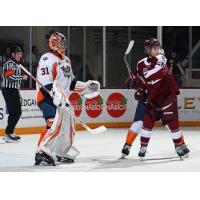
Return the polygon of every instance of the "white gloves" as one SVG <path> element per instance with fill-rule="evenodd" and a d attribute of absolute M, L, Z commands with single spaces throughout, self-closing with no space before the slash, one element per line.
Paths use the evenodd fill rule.
<path fill-rule="evenodd" d="M 53 87 L 51 91 L 50 90 L 50 95 L 53 99 L 53 102 L 55 106 L 61 106 L 61 105 L 69 107 L 68 106 L 70 105 L 69 98 L 68 100 L 67 96 L 64 95 L 64 93 L 57 82 L 55 80 L 53 83 Z"/>
<path fill-rule="evenodd" d="M 74 91 L 80 94 L 81 95 L 82 95 L 86 98 L 91 99 L 99 95 L 100 91 L 100 83 L 98 81 L 90 80 L 86 82 L 77 81 L 75 87 Z"/>
<path fill-rule="evenodd" d="M 56 94 L 57 93 L 53 91 L 53 88 L 50 92 L 50 96 L 52 97 L 54 105 L 56 106 L 60 106 L 61 104 L 61 97 Z"/>

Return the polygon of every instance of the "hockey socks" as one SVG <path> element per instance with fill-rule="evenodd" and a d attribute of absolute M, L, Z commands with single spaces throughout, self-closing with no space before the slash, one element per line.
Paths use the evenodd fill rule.
<path fill-rule="evenodd" d="M 130 145 L 130 147 L 135 140 L 138 134 L 133 132 L 130 130 L 129 129 L 126 139 L 126 144 Z"/>

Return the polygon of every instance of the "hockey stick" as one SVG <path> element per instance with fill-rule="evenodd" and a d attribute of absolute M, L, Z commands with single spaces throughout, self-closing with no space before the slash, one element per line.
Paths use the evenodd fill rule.
<path fill-rule="evenodd" d="M 98 127 L 94 129 L 89 128 L 85 123 L 72 112 L 70 110 L 67 106 L 66 109 L 68 109 L 71 115 L 82 124 L 82 126 L 86 129 L 91 133 L 94 134 L 98 134 L 106 131 L 108 129 L 104 126 L 103 125 Z M 63 95 L 63 97 L 64 95 L 66 99 L 67 98 L 62 88 L 60 88 Z"/>
<path fill-rule="evenodd" d="M 130 65 L 128 62 L 128 59 L 127 58 L 130 52 L 134 45 L 134 40 L 131 40 L 129 43 L 129 44 L 126 51 L 124 55 L 124 61 L 128 71 L 129 75 L 132 79 L 135 79 L 135 77 L 132 72 Z M 161 109 L 157 107 L 156 108 L 152 102 L 145 102 L 148 104 L 156 111 L 161 111 Z M 148 89 L 148 85 L 145 84 L 147 87 Z"/>
<path fill-rule="evenodd" d="M 130 78 L 131 76 L 133 80 L 134 78 L 134 77 L 132 73 L 132 71 L 130 67 L 130 63 L 129 65 L 128 60 L 127 58 L 130 52 L 134 45 L 134 40 L 131 40 L 129 43 L 129 44 L 126 51 L 124 55 L 124 61 L 127 68 L 128 72 L 130 76 Z"/>
<path fill-rule="evenodd" d="M 108 129 L 104 126 L 102 126 L 92 129 L 77 116 L 67 107 L 65 107 L 67 112 L 75 119 L 87 130 L 92 134 L 97 134 L 105 132 Z M 34 80 L 39 85 L 49 94 L 50 94 L 50 91 L 46 88 L 31 74 L 24 66 L 20 65 L 19 66 L 20 68 Z M 67 98 L 65 94 L 62 92 L 63 95 Z"/>

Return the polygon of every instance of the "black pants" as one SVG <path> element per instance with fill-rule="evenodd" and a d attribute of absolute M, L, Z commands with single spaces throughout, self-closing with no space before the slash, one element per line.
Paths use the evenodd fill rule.
<path fill-rule="evenodd" d="M 2 93 L 5 100 L 8 111 L 9 116 L 8 117 L 8 122 L 7 127 L 4 133 L 11 134 L 13 133 L 16 126 L 19 120 L 22 113 L 21 109 L 20 96 L 19 91 L 17 89 L 7 88 L 2 88 Z"/>

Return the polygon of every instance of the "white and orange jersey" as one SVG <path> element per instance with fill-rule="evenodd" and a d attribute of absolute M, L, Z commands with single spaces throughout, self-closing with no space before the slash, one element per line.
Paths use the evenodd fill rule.
<path fill-rule="evenodd" d="M 48 52 L 50 53 L 46 53 L 41 56 L 37 70 L 37 79 L 41 84 L 45 86 L 53 83 L 54 80 L 58 81 L 65 92 L 69 91 L 71 83 L 74 78 L 73 72 L 72 70 L 71 63 L 70 59 L 66 56 L 62 59 L 52 52 Z M 37 102 L 40 102 L 44 97 L 40 91 L 38 86 L 37 88 L 38 92 L 37 98 Z"/>

